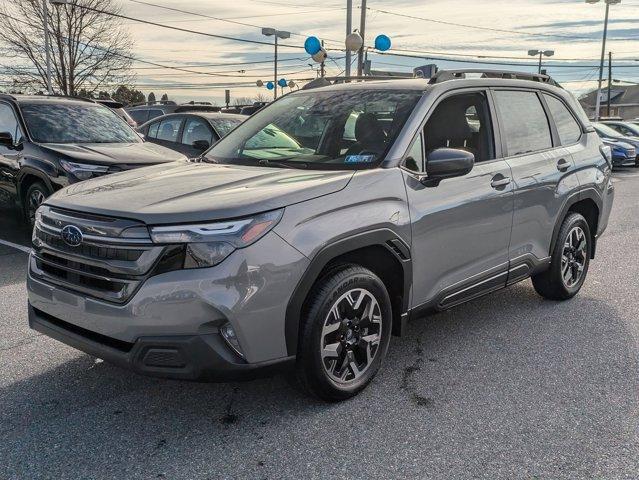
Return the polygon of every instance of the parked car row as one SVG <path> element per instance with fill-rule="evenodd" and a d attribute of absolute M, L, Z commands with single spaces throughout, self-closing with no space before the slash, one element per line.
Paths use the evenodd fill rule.
<path fill-rule="evenodd" d="M 593 122 L 593 127 L 605 145 L 609 145 L 612 150 L 613 162 L 614 167 L 634 167 L 639 166 L 639 137 L 634 130 L 632 122 L 625 122 L 608 121 L 604 122 Z M 626 132 L 632 134 L 627 136 Z"/>

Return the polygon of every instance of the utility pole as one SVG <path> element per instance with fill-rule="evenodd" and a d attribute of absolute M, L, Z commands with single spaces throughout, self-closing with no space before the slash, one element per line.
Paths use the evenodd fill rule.
<path fill-rule="evenodd" d="M 601 93 L 603 78 L 603 74 L 605 58 L 605 53 L 607 37 L 608 26 L 610 5 L 621 3 L 621 0 L 604 0 L 606 5 L 605 12 L 604 26 L 601 55 L 599 73 L 598 86 L 597 91 L 595 113 L 594 120 L 598 121 L 600 116 L 601 100 Z M 586 3 L 598 3 L 600 0 L 586 0 Z"/>
<path fill-rule="evenodd" d="M 363 42 L 361 47 L 358 53 L 358 67 L 357 72 L 359 78 L 363 75 L 364 51 L 365 47 L 365 30 L 366 24 L 367 0 L 361 0 L 361 7 L 360 28 L 359 32 Z"/>
<path fill-rule="evenodd" d="M 277 75 L 278 53 L 278 39 L 286 39 L 290 38 L 290 32 L 286 31 L 280 31 L 273 28 L 262 28 L 262 34 L 266 36 L 274 36 L 274 81 L 273 79 L 274 86 L 274 99 L 277 99 L 277 94 L 278 80 Z"/>
<path fill-rule="evenodd" d="M 608 80 L 607 103 L 607 116 L 610 117 L 611 115 L 611 97 L 612 75 L 612 52 L 609 52 L 608 71 Z"/>
<path fill-rule="evenodd" d="M 352 32 L 352 0 L 347 0 L 346 5 L 347 3 L 346 22 L 346 37 Z M 346 78 L 351 77 L 351 51 L 347 48 L 345 59 L 345 74 Z"/>
<path fill-rule="evenodd" d="M 45 40 L 46 59 L 47 81 L 47 87 L 49 95 L 53 95 L 52 77 L 51 56 L 50 49 L 51 51 L 50 42 L 49 30 L 48 19 L 48 0 L 43 0 L 43 13 Z"/>

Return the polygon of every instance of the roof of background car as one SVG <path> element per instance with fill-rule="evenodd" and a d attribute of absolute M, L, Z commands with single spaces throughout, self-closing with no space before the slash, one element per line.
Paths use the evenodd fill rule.
<path fill-rule="evenodd" d="M 13 100 L 18 103 L 44 103 L 49 104 L 53 103 L 76 104 L 81 104 L 85 105 L 90 104 L 98 106 L 98 105 L 95 101 L 80 98 L 60 96 L 36 95 L 12 94 L 10 95 L 0 95 L 0 98 L 7 98 Z"/>
<path fill-rule="evenodd" d="M 248 117 L 244 115 L 238 114 L 233 114 L 217 112 L 185 112 L 171 113 L 164 115 L 160 116 L 149 120 L 143 124 L 138 127 L 143 128 L 148 124 L 176 117 L 193 116 L 204 118 L 208 120 L 225 119 L 236 119 L 241 121 L 245 121 Z"/>

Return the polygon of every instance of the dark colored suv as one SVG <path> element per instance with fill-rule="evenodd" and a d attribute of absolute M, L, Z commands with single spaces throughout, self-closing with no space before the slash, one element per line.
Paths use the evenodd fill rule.
<path fill-rule="evenodd" d="M 566 301 L 581 290 L 601 235 L 606 228 L 614 195 L 609 148 L 603 146 L 578 102 L 546 76 L 489 71 L 474 79 L 463 72 L 439 72 L 435 78 L 335 85 L 287 94 L 250 117 L 213 146 L 198 162 L 164 165 L 90 181 L 58 191 L 38 211 L 28 277 L 29 323 L 34 329 L 98 357 L 147 375 L 194 380 L 231 380 L 290 368 L 305 390 L 326 400 L 342 400 L 359 393 L 374 377 L 384 361 L 392 333 L 402 334 L 407 320 L 433 310 L 444 310 L 529 278 L 541 297 Z"/>
<path fill-rule="evenodd" d="M 65 97 L 0 95 L 0 190 L 21 204 L 27 220 L 33 224 L 37 207 L 52 193 L 70 184 L 111 173 L 167 162 L 185 159 L 183 155 L 155 144 L 144 142 L 134 130 L 112 110 L 93 101 Z"/>

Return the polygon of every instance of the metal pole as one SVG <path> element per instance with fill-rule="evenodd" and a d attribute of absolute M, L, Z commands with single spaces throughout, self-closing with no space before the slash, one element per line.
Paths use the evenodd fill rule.
<path fill-rule="evenodd" d="M 346 35 L 352 34 L 352 0 L 347 0 L 347 4 L 346 31 Z M 351 54 L 350 50 L 346 50 L 345 63 L 345 75 L 347 78 L 351 76 Z"/>
<path fill-rule="evenodd" d="M 611 115 L 611 96 L 612 74 L 612 52 L 609 52 L 608 78 L 608 82 L 607 103 L 607 116 L 610 117 Z"/>
<path fill-rule="evenodd" d="M 43 0 L 43 9 L 44 25 L 45 41 L 46 59 L 47 81 L 47 87 L 49 95 L 53 95 L 52 76 L 51 58 L 50 49 L 49 27 L 48 24 L 48 0 Z"/>
<path fill-rule="evenodd" d="M 325 77 L 325 62 L 323 59 L 320 65 L 320 75 L 321 77 Z M 324 46 L 324 40 L 321 40 L 322 49 Z"/>
<path fill-rule="evenodd" d="M 539 56 L 539 66 L 538 73 L 541 74 L 542 68 L 542 57 L 543 53 L 544 52 L 540 51 Z"/>
<path fill-rule="evenodd" d="M 357 72 L 359 77 L 363 76 L 362 75 L 363 69 L 363 54 L 365 46 L 365 32 L 366 20 L 367 0 L 361 0 L 361 6 L 360 29 L 360 34 L 362 38 L 363 42 L 362 46 L 358 53 L 358 67 Z"/>
<path fill-rule="evenodd" d="M 598 121 L 600 117 L 601 97 L 601 91 L 602 87 L 606 45 L 608 25 L 610 3 L 606 0 L 606 5 L 603 37 L 602 48 L 599 73 L 598 86 L 596 100 L 595 116 L 594 117 L 595 121 Z"/>
<path fill-rule="evenodd" d="M 278 39 L 277 32 L 274 36 L 274 90 L 274 99 L 277 99 L 277 90 L 278 86 L 277 81 L 277 73 L 278 51 Z"/>

